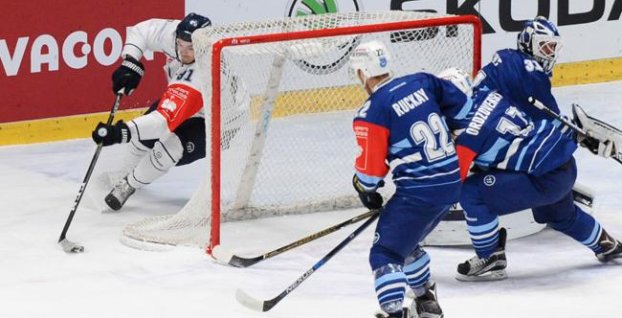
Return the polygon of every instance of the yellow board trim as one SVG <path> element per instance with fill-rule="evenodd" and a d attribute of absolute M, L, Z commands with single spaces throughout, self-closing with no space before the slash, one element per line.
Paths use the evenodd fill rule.
<path fill-rule="evenodd" d="M 606 59 L 568 63 L 560 63 L 554 69 L 552 82 L 554 86 L 563 86 L 587 84 L 622 80 L 622 58 L 610 58 Z"/>
<path fill-rule="evenodd" d="M 38 143 L 90 137 L 91 132 L 98 122 L 107 120 L 108 113 L 95 113 L 90 114 L 6 123 L 0 123 L 0 145 L 12 145 Z M 354 86 L 321 89 L 320 93 L 316 90 L 306 90 L 290 92 L 280 95 L 276 100 L 273 113 L 273 117 L 280 117 L 300 114 L 300 110 L 292 113 L 292 109 L 304 109 L 311 113 L 354 109 L 362 104 L 366 95 L 360 87 Z M 615 58 L 557 64 L 552 81 L 553 86 L 564 86 L 595 83 L 622 80 L 622 58 Z M 144 113 L 144 108 L 127 111 L 120 111 L 115 118 L 127 121 Z M 251 103 L 254 114 L 257 114 L 262 102 L 260 98 L 252 98 Z M 324 96 L 341 96 L 339 103 L 335 103 L 334 99 L 324 98 Z"/>
<path fill-rule="evenodd" d="M 367 98 L 367 94 L 360 85 L 351 85 L 349 86 L 333 87 L 285 92 L 277 96 L 272 113 L 272 118 L 276 118 L 303 114 L 307 114 L 349 110 L 354 110 L 361 106 Z M 258 118 L 264 99 L 259 97 L 253 97 L 251 100 L 252 118 Z M 339 96 L 339 99 L 331 98 L 325 98 L 329 96 Z"/>
<path fill-rule="evenodd" d="M 109 112 L 97 113 L 35 120 L 5 123 L 0 123 L 0 145 L 12 145 L 48 142 L 90 137 L 92 131 L 99 121 L 104 122 L 108 119 Z M 144 113 L 145 109 L 134 109 L 130 111 L 119 111 L 115 117 L 115 121 L 120 119 L 127 121 L 132 119 Z"/>

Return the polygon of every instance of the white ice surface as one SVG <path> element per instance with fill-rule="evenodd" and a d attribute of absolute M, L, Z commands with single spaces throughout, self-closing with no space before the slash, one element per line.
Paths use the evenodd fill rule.
<path fill-rule="evenodd" d="M 268 313 L 253 312 L 236 303 L 235 288 L 242 288 L 251 295 L 261 298 L 272 298 L 281 292 L 355 228 L 351 227 L 247 269 L 238 269 L 216 264 L 198 248 L 176 248 L 167 252 L 148 252 L 131 249 L 119 243 L 119 234 L 124 225 L 147 216 L 174 213 L 184 204 L 198 184 L 203 161 L 173 171 L 131 198 L 122 213 L 100 213 L 102 196 L 89 188 L 69 230 L 67 238 L 85 245 L 84 254 L 67 255 L 56 242 L 66 219 L 95 147 L 88 139 L 54 143 L 0 147 L 0 317 L 14 318 L 21 317 L 106 317 L 289 317 L 371 317 L 377 308 L 367 256 L 372 236 L 372 230 L 366 231 Z M 622 308 L 617 302 L 622 295 L 622 262 L 601 265 L 587 248 L 551 230 L 546 230 L 535 235 L 507 243 L 509 280 L 490 283 L 460 283 L 453 278 L 457 264 L 472 256 L 471 248 L 427 248 L 432 260 L 433 279 L 437 281 L 440 300 L 447 318 L 461 317 L 622 317 Z M 354 210 L 310 215 L 282 217 L 224 224 L 223 243 L 246 255 L 257 255 L 362 212 Z M 576 154 L 580 171 L 579 181 L 593 188 L 597 196 L 595 216 L 612 235 L 622 238 L 622 221 L 619 183 L 622 177 L 622 167 L 614 161 L 595 157 L 580 149 Z M 622 81 L 612 83 L 554 89 L 564 112 L 569 113 L 571 102 L 579 102 L 591 115 L 622 127 Z M 96 172 L 114 167 L 121 153 L 119 148 L 104 148 Z"/>

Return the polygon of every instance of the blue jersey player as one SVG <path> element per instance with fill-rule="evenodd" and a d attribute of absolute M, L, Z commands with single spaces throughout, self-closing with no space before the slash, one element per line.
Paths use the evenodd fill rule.
<path fill-rule="evenodd" d="M 458 266 L 457 279 L 462 281 L 495 280 L 507 278 L 505 248 L 506 230 L 499 227 L 498 215 L 510 213 L 531 208 L 535 220 L 571 237 L 592 250 L 602 262 L 622 255 L 622 245 L 608 234 L 595 219 L 573 203 L 572 190 L 577 174 L 577 170 L 573 154 L 577 147 L 576 134 L 559 121 L 530 104 L 528 100 L 531 95 L 559 114 L 559 109 L 551 92 L 550 75 L 561 45 L 558 31 L 553 23 L 540 16 L 526 22 L 524 29 L 518 34 L 518 50 L 509 49 L 498 51 L 491 63 L 485 66 L 476 77 L 474 91 L 474 109 L 470 115 L 470 121 L 463 133 L 457 138 L 457 151 L 460 158 L 461 178 L 465 179 L 460 200 L 466 216 L 468 230 L 477 255 Z M 473 162 L 475 172 L 467 177 L 468 170 Z"/>
<path fill-rule="evenodd" d="M 430 74 L 420 73 L 394 78 L 390 69 L 391 58 L 384 44 L 378 41 L 370 41 L 362 44 L 355 49 L 350 59 L 350 71 L 360 82 L 370 96 L 354 117 L 353 126 L 360 152 L 356 160 L 353 183 L 364 205 L 372 210 L 382 208 L 383 198 L 376 190 L 383 185 L 383 179 L 391 170 L 396 191 L 381 212 L 376 229 L 374 243 L 370 251 L 369 261 L 375 277 L 375 288 L 382 312 L 376 317 L 411 317 L 415 311 L 422 317 L 438 318 L 444 316 L 437 301 L 435 284 L 430 281 L 430 256 L 418 245 L 439 222 L 452 204 L 458 201 L 461 187 L 458 160 L 448 125 L 457 127 L 472 105 L 470 99 L 453 83 Z M 402 308 L 406 288 L 412 288 L 416 296 L 413 306 Z"/>

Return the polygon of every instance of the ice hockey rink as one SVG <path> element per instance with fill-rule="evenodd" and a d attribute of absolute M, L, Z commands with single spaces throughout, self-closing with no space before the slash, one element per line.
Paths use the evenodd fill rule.
<path fill-rule="evenodd" d="M 0 223 L 0 317 L 12 318 L 55 317 L 71 318 L 164 317 L 228 317 L 318 318 L 323 317 L 372 317 L 377 307 L 367 256 L 373 233 L 371 227 L 350 244 L 268 313 L 253 312 L 235 301 L 235 289 L 241 288 L 251 295 L 263 299 L 275 297 L 355 229 L 354 225 L 244 270 L 217 264 L 198 248 L 180 247 L 164 252 L 149 252 L 130 248 L 118 242 L 123 225 L 149 216 L 174 213 L 182 207 L 198 185 L 204 161 L 176 169 L 132 197 L 121 213 L 103 213 L 94 208 L 102 197 L 94 197 L 88 190 L 68 232 L 68 238 L 86 246 L 83 254 L 66 254 L 56 243 L 95 148 L 89 139 L 34 145 L 0 147 L 0 192 L 2 217 Z M 622 293 L 622 261 L 603 265 L 598 262 L 590 250 L 560 234 L 547 229 L 526 238 L 509 241 L 507 249 L 509 279 L 500 282 L 462 283 L 454 279 L 456 265 L 474 254 L 470 247 L 428 248 L 433 278 L 438 284 L 439 300 L 447 318 L 578 317 L 622 317 L 622 310 L 618 302 Z M 235 233 L 235 241 L 224 242 L 244 255 L 258 255 L 363 212 L 364 209 L 226 223 L 222 233 Z M 610 234 L 622 239 L 622 210 L 620 206 L 622 167 L 616 161 L 597 158 L 581 148 L 576 154 L 579 167 L 579 181 L 593 189 L 596 196 L 594 214 Z M 622 128 L 622 81 L 607 83 L 558 88 L 554 90 L 563 111 L 569 115 L 571 102 L 579 103 L 593 116 Z M 121 149 L 112 147 L 103 149 L 96 172 L 113 167 Z"/>

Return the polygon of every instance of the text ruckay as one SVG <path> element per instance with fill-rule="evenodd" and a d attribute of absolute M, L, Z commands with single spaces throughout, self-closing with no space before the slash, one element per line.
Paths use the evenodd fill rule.
<path fill-rule="evenodd" d="M 408 95 L 394 103 L 392 106 L 393 109 L 399 117 L 400 117 L 408 112 L 413 109 L 428 101 L 429 99 L 424 89 L 420 87 L 420 89 Z"/>

